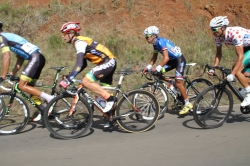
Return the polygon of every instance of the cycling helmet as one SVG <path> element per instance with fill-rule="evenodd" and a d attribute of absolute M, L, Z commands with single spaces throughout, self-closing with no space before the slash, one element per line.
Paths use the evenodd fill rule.
<path fill-rule="evenodd" d="M 0 29 L 2 29 L 3 25 L 1 21 L 0 22 Z"/>
<path fill-rule="evenodd" d="M 63 24 L 61 28 L 61 32 L 64 33 L 70 33 L 68 32 L 73 31 L 77 32 L 81 30 L 80 26 L 78 25 L 81 23 L 75 22 L 68 22 L 64 24 Z"/>
<path fill-rule="evenodd" d="M 227 17 L 228 16 L 220 16 L 213 18 L 210 22 L 210 26 L 211 28 L 215 28 L 224 26 L 228 26 L 229 25 L 229 21 Z"/>
<path fill-rule="evenodd" d="M 159 29 L 155 26 L 151 26 L 147 28 L 144 30 L 144 35 L 152 35 L 153 34 L 158 35 L 159 33 Z"/>

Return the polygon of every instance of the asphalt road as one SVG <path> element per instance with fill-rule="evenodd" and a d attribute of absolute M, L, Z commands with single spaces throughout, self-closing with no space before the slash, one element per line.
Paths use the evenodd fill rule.
<path fill-rule="evenodd" d="M 41 128 L 41 125 L 34 123 L 29 123 L 22 133 L 16 135 L 4 136 L 0 136 L 0 162 L 2 166 L 63 166 L 74 165 L 95 166 L 99 165 L 106 166 L 183 166 L 250 166 L 250 131 L 249 127 L 250 115 L 239 115 L 239 107 L 234 107 L 236 117 L 232 118 L 220 128 L 206 130 L 201 128 L 196 124 L 191 115 L 179 119 L 177 115 L 167 113 L 164 118 L 158 121 L 153 129 L 144 133 L 134 134 L 121 132 L 116 127 L 112 131 L 104 132 L 102 129 L 103 124 L 99 117 L 95 117 L 93 126 L 87 135 L 78 139 L 68 140 L 61 140 L 53 137 L 46 128 Z"/>

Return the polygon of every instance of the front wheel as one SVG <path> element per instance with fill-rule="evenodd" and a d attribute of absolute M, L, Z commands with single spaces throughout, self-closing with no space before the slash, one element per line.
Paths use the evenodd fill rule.
<path fill-rule="evenodd" d="M 75 108 L 72 115 L 70 116 L 69 117 L 69 112 L 71 108 L 72 103 L 74 103 L 74 95 L 66 94 L 61 94 L 52 99 L 47 106 L 44 113 L 44 121 L 47 128 L 54 136 L 59 138 L 66 139 L 76 138 L 82 136 L 89 130 L 92 124 L 93 116 L 92 109 L 91 109 L 89 104 L 86 100 L 81 97 L 80 97 L 78 102 L 76 103 Z"/>
<path fill-rule="evenodd" d="M 0 117 L 1 121 L 0 122 L 0 135 L 3 135 L 16 134 L 23 130 L 26 126 L 28 122 L 30 114 L 28 106 L 24 100 L 21 97 L 17 96 L 15 96 L 12 100 L 11 98 L 11 94 L 9 93 L 1 93 L 0 95 L 2 107 L 6 107 L 5 108 L 1 108 L 1 112 Z"/>
<path fill-rule="evenodd" d="M 199 79 L 195 79 L 191 81 L 192 82 L 188 84 L 186 88 L 186 92 L 190 101 L 194 101 L 196 98 L 202 91 L 203 90 L 208 87 L 212 85 L 212 84 L 209 80 L 202 78 L 197 78 Z"/>
<path fill-rule="evenodd" d="M 231 94 L 229 90 L 225 88 L 223 91 L 220 87 L 216 85 L 217 86 L 211 86 L 206 89 L 201 93 L 198 95 L 195 101 L 193 110 L 193 114 L 195 122 L 201 127 L 206 129 L 210 129 L 219 127 L 223 125 L 226 120 L 227 120 L 232 111 L 233 105 L 233 99 Z"/>
<path fill-rule="evenodd" d="M 128 132 L 132 132 L 134 133 L 139 132 L 143 132 L 149 130 L 156 122 L 157 121 L 160 109 L 159 104 L 155 96 L 151 93 L 145 90 L 139 89 L 141 90 L 134 90 L 127 93 L 126 96 L 122 96 L 118 102 L 117 105 L 115 113 L 115 117 L 117 120 L 118 125 L 124 130 Z"/>

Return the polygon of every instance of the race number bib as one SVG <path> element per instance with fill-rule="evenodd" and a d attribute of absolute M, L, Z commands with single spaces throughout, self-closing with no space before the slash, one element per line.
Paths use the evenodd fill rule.
<path fill-rule="evenodd" d="M 40 49 L 36 46 L 30 43 L 26 43 L 22 45 L 21 49 L 23 49 L 26 53 L 30 54 L 29 55 L 38 50 Z"/>

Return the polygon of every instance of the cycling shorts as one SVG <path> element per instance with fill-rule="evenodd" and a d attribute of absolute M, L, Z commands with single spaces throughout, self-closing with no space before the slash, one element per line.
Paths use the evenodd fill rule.
<path fill-rule="evenodd" d="M 86 74 L 86 77 L 92 82 L 96 82 L 94 81 L 98 80 L 102 83 L 106 84 L 111 85 L 113 80 L 113 75 L 115 71 L 116 67 L 116 60 L 113 58 L 108 58 L 106 57 L 101 63 L 96 66 L 90 71 Z"/>
<path fill-rule="evenodd" d="M 32 84 L 36 82 L 39 78 L 42 70 L 44 66 L 46 61 L 44 56 L 40 53 L 38 52 L 34 52 L 36 53 L 32 53 L 28 63 L 25 67 L 21 74 L 20 79 L 27 81 L 28 83 L 32 83 Z"/>
<path fill-rule="evenodd" d="M 244 66 L 244 70 L 243 68 L 242 73 L 246 72 L 250 72 L 250 47 L 244 47 L 244 58 L 242 63 Z"/>
<path fill-rule="evenodd" d="M 175 79 L 179 79 L 183 80 L 185 65 L 186 67 L 186 60 L 184 56 L 182 55 L 176 59 L 171 60 L 170 59 L 167 63 L 164 67 L 164 68 L 166 72 L 171 70 L 175 68 L 176 69 L 175 74 Z"/>

